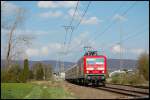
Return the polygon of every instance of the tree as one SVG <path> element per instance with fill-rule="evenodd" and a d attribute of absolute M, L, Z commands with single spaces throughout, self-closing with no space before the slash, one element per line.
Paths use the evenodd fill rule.
<path fill-rule="evenodd" d="M 2 74 L 1 78 L 2 77 L 1 81 L 4 82 L 19 82 L 19 75 L 21 71 L 20 67 L 19 69 L 19 64 L 13 64 L 12 66 L 8 71 L 7 73 L 5 70 L 2 70 L 1 76 Z"/>
<path fill-rule="evenodd" d="M 52 69 L 52 65 L 48 64 L 43 64 L 44 70 L 44 79 L 46 80 L 50 80 L 52 78 L 52 74 L 53 70 Z"/>
<path fill-rule="evenodd" d="M 19 59 L 20 58 L 25 55 L 24 51 L 25 53 L 24 49 L 25 50 L 24 48 L 30 44 L 32 43 L 30 43 L 33 38 L 33 37 L 25 35 L 16 35 L 15 33 L 17 29 L 17 28 L 21 26 L 25 20 L 25 18 L 26 10 L 22 8 L 18 8 L 18 7 L 13 11 L 13 15 L 9 16 L 6 16 L 4 12 L 8 10 L 4 10 L 7 9 L 8 5 L 9 4 L 5 1 L 1 3 L 2 8 L 1 12 L 2 10 L 2 24 L 1 22 L 2 26 L 2 29 L 7 30 L 6 39 L 6 46 L 7 46 L 4 51 L 6 51 L 5 54 L 6 58 L 5 58 L 7 62 L 6 65 L 6 66 L 8 70 L 6 71 L 8 71 L 11 66 L 12 68 L 11 61 L 17 58 Z"/>
<path fill-rule="evenodd" d="M 44 80 L 42 79 L 47 80 L 53 79 L 52 78 L 52 71 L 53 73 L 52 65 L 48 64 L 44 64 L 40 62 L 33 64 L 32 68 L 32 72 L 34 77 L 34 79 L 39 80 Z"/>
<path fill-rule="evenodd" d="M 36 72 L 36 80 L 43 80 L 44 72 L 43 68 L 42 63 L 38 63 L 37 65 Z"/>
<path fill-rule="evenodd" d="M 149 81 L 149 54 L 144 53 L 142 54 L 141 54 L 138 60 L 138 69 L 140 74 L 143 75 L 146 80 Z"/>
<path fill-rule="evenodd" d="M 29 79 L 33 79 L 34 77 L 33 71 L 31 69 L 29 72 Z"/>
<path fill-rule="evenodd" d="M 28 59 L 25 59 L 24 61 L 24 65 L 23 74 L 25 78 L 25 80 L 26 82 L 29 78 L 29 66 Z"/>
<path fill-rule="evenodd" d="M 34 75 L 34 79 L 39 80 L 43 80 L 44 75 L 44 71 L 43 66 L 41 62 L 36 62 L 38 63 L 33 64 L 32 69 Z"/>

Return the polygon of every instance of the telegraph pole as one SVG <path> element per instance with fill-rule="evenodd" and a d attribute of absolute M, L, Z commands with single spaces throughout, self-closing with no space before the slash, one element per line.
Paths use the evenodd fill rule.
<path fill-rule="evenodd" d="M 63 46 L 64 49 L 62 53 L 63 55 L 63 60 L 61 66 L 61 72 L 64 72 L 64 57 L 66 53 L 66 49 L 68 48 L 65 48 L 67 36 L 69 30 L 71 29 L 72 32 L 73 30 L 73 26 L 71 25 L 67 25 L 69 26 L 63 26 L 66 32 L 65 39 Z"/>
<path fill-rule="evenodd" d="M 119 24 L 120 32 L 120 44 L 119 42 L 120 46 L 120 70 L 122 70 L 123 60 L 122 62 L 123 54 L 123 49 L 122 36 L 123 36 L 122 32 L 122 28 L 121 19 L 119 21 L 120 26 Z"/>

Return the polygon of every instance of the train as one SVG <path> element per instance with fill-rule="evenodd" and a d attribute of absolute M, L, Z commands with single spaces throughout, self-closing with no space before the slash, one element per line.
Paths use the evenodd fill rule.
<path fill-rule="evenodd" d="M 105 86 L 106 74 L 107 63 L 106 59 L 107 60 L 106 56 L 102 55 L 98 55 L 97 51 L 89 51 L 85 53 L 78 61 L 78 62 L 71 67 L 65 71 L 65 80 L 70 82 L 75 83 L 82 85 L 88 85 L 101 86 Z"/>

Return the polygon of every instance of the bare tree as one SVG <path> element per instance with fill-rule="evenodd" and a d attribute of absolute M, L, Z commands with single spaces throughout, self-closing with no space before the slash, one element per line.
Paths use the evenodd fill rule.
<path fill-rule="evenodd" d="M 25 19 L 25 16 L 26 10 L 22 8 L 18 8 L 14 11 L 14 15 L 16 16 L 12 16 L 4 18 L 2 15 L 3 18 L 2 19 L 4 23 L 3 22 L 1 27 L 7 29 L 8 33 L 7 34 L 7 40 L 6 55 L 5 54 L 6 58 L 6 67 L 8 67 L 8 70 L 11 66 L 11 61 L 16 58 L 20 56 L 20 57 L 23 56 L 24 52 L 26 46 L 30 46 L 28 45 L 31 44 L 31 39 L 32 41 L 33 37 L 25 35 L 16 35 L 15 33 L 17 28 L 21 25 L 22 25 Z M 6 3 L 1 3 L 1 7 L 2 5 L 4 10 L 5 9 L 5 5 L 4 4 Z"/>

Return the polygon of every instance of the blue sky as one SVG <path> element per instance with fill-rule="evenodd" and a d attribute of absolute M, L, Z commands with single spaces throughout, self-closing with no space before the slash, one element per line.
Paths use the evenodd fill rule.
<path fill-rule="evenodd" d="M 21 7 L 27 9 L 25 22 L 22 27 L 17 29 L 15 34 L 23 34 L 35 36 L 35 38 L 31 46 L 25 49 L 26 55 L 30 60 L 54 60 L 58 59 L 66 61 L 71 61 L 76 62 L 83 54 L 83 46 L 87 46 L 87 44 L 92 47 L 97 49 L 100 53 L 105 55 L 109 58 L 119 58 L 120 51 L 120 47 L 117 43 L 120 39 L 120 27 L 121 29 L 121 33 L 124 40 L 129 36 L 130 37 L 133 37 L 128 40 L 123 42 L 123 46 L 121 46 L 123 53 L 123 59 L 137 59 L 140 53 L 144 52 L 144 51 L 148 52 L 149 50 L 149 2 L 147 1 L 138 1 L 135 3 L 135 1 L 92 1 L 89 7 L 87 12 L 78 28 L 74 30 L 71 43 L 68 47 L 63 48 L 63 44 L 65 36 L 65 30 L 63 26 L 69 24 L 71 20 L 73 12 L 77 2 L 73 1 L 66 2 L 62 1 L 48 1 L 50 2 L 44 1 L 43 2 L 37 1 L 6 1 L 7 9 L 3 11 L 8 11 L 14 12 L 11 10 Z M 75 14 L 74 20 L 72 26 L 76 27 L 83 13 L 89 2 L 87 1 L 80 1 L 78 8 L 78 13 Z M 4 37 L 5 33 L 2 28 L 2 49 L 4 48 L 6 42 Z M 112 23 L 114 23 L 103 35 L 102 32 Z M 60 53 L 64 50 L 70 50 L 70 52 L 64 55 Z M 136 4 L 124 15 L 122 15 L 126 10 L 134 4 Z M 70 32 L 65 40 L 68 44 Z M 140 32 L 137 36 L 131 36 L 139 32 Z M 0 50 L 2 55 L 5 50 Z M 87 43 L 88 40 L 92 40 L 91 42 Z M 11 17 L 11 14 L 6 15 Z"/>

